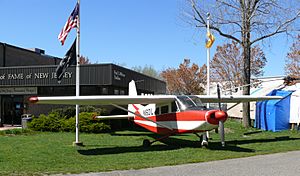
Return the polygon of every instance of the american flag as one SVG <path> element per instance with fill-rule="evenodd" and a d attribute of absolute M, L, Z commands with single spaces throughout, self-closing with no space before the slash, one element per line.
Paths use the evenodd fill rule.
<path fill-rule="evenodd" d="M 67 21 L 65 25 L 58 36 L 58 38 L 61 42 L 61 43 L 63 46 L 65 41 L 67 37 L 67 36 L 71 29 L 77 27 L 78 23 L 79 13 L 79 4 L 77 3 L 75 7 Z"/>

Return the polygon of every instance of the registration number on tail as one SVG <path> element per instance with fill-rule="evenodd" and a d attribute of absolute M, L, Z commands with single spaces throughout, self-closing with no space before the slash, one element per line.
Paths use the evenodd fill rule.
<path fill-rule="evenodd" d="M 146 116 L 152 116 L 153 114 L 153 113 L 152 109 L 147 109 L 143 110 L 143 115 Z"/>

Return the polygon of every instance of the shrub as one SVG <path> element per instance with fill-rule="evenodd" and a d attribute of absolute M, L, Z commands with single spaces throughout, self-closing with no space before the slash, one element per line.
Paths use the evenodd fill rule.
<path fill-rule="evenodd" d="M 63 123 L 62 127 L 64 127 L 60 130 L 67 132 L 75 132 L 75 121 L 76 123 L 75 117 L 71 117 L 73 118 L 66 119 L 61 123 Z"/>
<path fill-rule="evenodd" d="M 75 106 L 68 106 L 70 107 L 58 108 L 53 110 L 48 114 L 52 114 L 60 118 L 64 118 L 68 119 L 75 116 L 76 115 L 76 111 Z M 102 108 L 98 108 L 93 106 L 88 105 L 86 106 L 80 106 L 80 112 L 93 112 L 97 114 L 98 115 L 102 114 L 107 114 L 106 110 Z"/>
<path fill-rule="evenodd" d="M 97 133 L 102 132 L 106 132 L 110 130 L 110 126 L 100 121 L 102 120 L 98 119 L 93 119 L 93 115 L 94 117 L 95 113 L 82 112 L 84 113 L 80 113 L 80 131 L 85 132 Z"/>
<path fill-rule="evenodd" d="M 29 130 L 30 129 L 37 131 L 47 131 L 56 132 L 61 131 L 61 120 L 54 114 L 50 114 L 47 116 L 43 114 L 41 114 L 38 118 L 36 117 L 33 118 L 31 122 L 28 123 Z"/>
<path fill-rule="evenodd" d="M 75 114 L 71 116 L 75 108 L 71 108 L 60 109 L 56 109 L 51 112 L 47 115 L 41 114 L 38 118 L 34 117 L 32 121 L 28 123 L 28 127 L 33 130 L 38 131 L 42 131 L 59 132 L 57 131 L 74 132 L 75 130 Z M 103 110 L 99 108 L 94 108 L 91 106 L 86 106 L 85 108 L 86 109 L 82 108 L 80 109 L 86 111 L 91 111 L 89 112 L 81 112 L 79 115 L 80 124 L 80 128 L 79 128 L 81 132 L 91 133 L 95 133 L 106 132 L 110 130 L 110 126 L 102 122 L 101 120 L 97 119 L 93 119 L 93 116 L 97 115 L 101 112 L 103 112 Z"/>
<path fill-rule="evenodd" d="M 54 115 L 59 118 L 65 118 L 67 119 L 72 117 L 76 115 L 76 110 L 74 106 L 70 107 L 72 106 L 68 107 L 67 107 L 55 109 L 50 112 L 49 115 L 51 114 Z"/>

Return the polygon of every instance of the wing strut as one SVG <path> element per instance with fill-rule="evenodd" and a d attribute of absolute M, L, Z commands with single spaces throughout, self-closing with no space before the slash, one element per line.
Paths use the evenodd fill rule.
<path fill-rule="evenodd" d="M 227 111 L 235 107 L 241 103 L 242 102 L 239 102 L 226 109 L 226 111 Z"/>
<path fill-rule="evenodd" d="M 127 109 L 115 104 L 110 104 L 113 106 L 120 109 L 125 111 L 128 112 L 129 112 L 148 121 L 150 121 L 156 124 L 161 127 L 166 128 L 172 131 L 173 129 L 167 126 L 152 120 L 146 117 L 141 115 L 141 114 L 136 113 Z"/>

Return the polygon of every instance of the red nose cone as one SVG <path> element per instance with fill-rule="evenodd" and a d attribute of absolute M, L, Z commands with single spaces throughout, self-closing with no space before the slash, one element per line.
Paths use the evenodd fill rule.
<path fill-rule="evenodd" d="M 215 114 L 215 118 L 219 120 L 220 121 L 221 121 L 225 122 L 228 116 L 226 112 L 222 111 L 216 111 Z"/>

